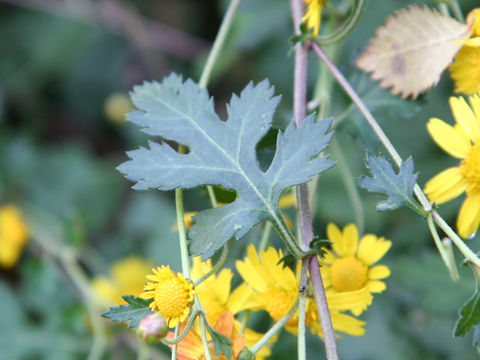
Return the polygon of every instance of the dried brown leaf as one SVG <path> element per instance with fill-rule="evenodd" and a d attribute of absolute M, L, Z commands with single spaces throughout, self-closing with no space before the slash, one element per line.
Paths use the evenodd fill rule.
<path fill-rule="evenodd" d="M 419 94 L 436 84 L 439 80 L 441 75 L 462 45 L 457 41 L 468 39 L 471 33 L 470 26 L 458 22 L 453 18 L 426 7 L 421 8 L 415 5 L 402 9 L 387 19 L 385 25 L 377 29 L 376 36 L 372 39 L 364 52 L 357 60 L 356 65 L 361 69 L 367 72 L 372 72 L 371 77 L 376 80 L 381 80 L 380 87 L 392 87 L 391 92 L 395 94 L 401 94 L 402 98 L 410 96 L 415 99 Z"/>

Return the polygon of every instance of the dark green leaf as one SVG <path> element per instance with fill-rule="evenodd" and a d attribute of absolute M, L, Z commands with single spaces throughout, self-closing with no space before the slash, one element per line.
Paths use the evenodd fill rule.
<path fill-rule="evenodd" d="M 209 328 L 209 332 L 212 338 L 213 343 L 214 343 L 215 350 L 215 354 L 217 357 L 221 353 L 228 357 L 229 360 L 232 359 L 233 354 L 231 349 L 232 341 L 228 339 L 228 338 L 216 331 L 210 327 Z"/>
<path fill-rule="evenodd" d="M 371 177 L 363 177 L 358 180 L 359 185 L 365 189 L 371 192 L 385 195 L 388 199 L 378 202 L 376 207 L 378 211 L 392 210 L 404 205 L 408 205 L 417 211 L 424 212 L 413 198 L 413 189 L 419 173 L 413 174 L 414 168 L 413 161 L 410 157 L 402 163 L 398 174 L 395 173 L 391 165 L 384 157 L 371 155 L 367 153 L 366 161 L 366 165 L 370 172 Z"/>
<path fill-rule="evenodd" d="M 110 310 L 102 314 L 101 315 L 112 320 L 112 321 L 125 322 L 130 321 L 128 325 L 129 328 L 136 327 L 142 319 L 152 313 L 149 306 L 152 300 L 148 300 L 142 299 L 138 297 L 130 295 L 127 295 L 122 298 L 129 304 L 125 305 L 122 305 L 110 308 Z"/>
<path fill-rule="evenodd" d="M 462 307 L 459 312 L 459 317 L 455 325 L 454 334 L 455 337 L 465 336 L 472 328 L 480 323 L 480 295 L 478 287 L 478 279 L 476 279 L 476 288 L 474 293 L 471 297 Z"/>
<path fill-rule="evenodd" d="M 233 236 L 239 239 L 246 235 L 254 225 L 269 219 L 283 232 L 288 232 L 281 219 L 278 203 L 282 191 L 291 186 L 307 182 L 315 175 L 332 166 L 333 162 L 318 154 L 325 149 L 332 136 L 326 133 L 331 123 L 329 119 L 315 122 L 315 115 L 308 116 L 299 129 L 293 122 L 285 131 L 278 134 L 276 152 L 268 169 L 262 172 L 256 157 L 256 145 L 270 128 L 279 97 L 273 97 L 274 90 L 266 80 L 255 86 L 251 83 L 242 91 L 240 97 L 233 95 L 228 108 L 228 121 L 222 121 L 214 111 L 213 101 L 209 96 L 206 89 L 201 89 L 189 79 L 184 83 L 178 75 L 172 74 L 161 83 L 154 82 L 135 87 L 131 97 L 138 110 L 128 115 L 128 119 L 138 125 L 148 134 L 175 141 L 188 147 L 188 154 L 180 154 L 167 144 L 149 143 L 150 148 L 142 148 L 127 153 L 131 160 L 122 164 L 117 168 L 129 179 L 136 182 L 133 188 L 141 190 L 152 188 L 170 190 L 180 187 L 187 189 L 203 185 L 218 185 L 237 192 L 236 200 L 229 204 L 202 212 L 195 216 L 195 223 L 189 231 L 191 255 L 202 255 L 205 260 Z"/>
<path fill-rule="evenodd" d="M 283 264 L 283 267 L 292 267 L 297 263 L 297 259 L 291 254 L 287 254 L 281 258 L 277 263 L 277 265 L 282 264 Z"/>
<path fill-rule="evenodd" d="M 325 239 L 321 239 L 317 236 L 315 237 L 314 237 L 310 243 L 310 248 L 317 254 L 322 257 L 325 255 L 325 248 L 328 248 L 333 243 L 329 240 Z"/>

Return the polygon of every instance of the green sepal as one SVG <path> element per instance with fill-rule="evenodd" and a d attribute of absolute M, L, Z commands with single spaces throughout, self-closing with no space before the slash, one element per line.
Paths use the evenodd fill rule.
<path fill-rule="evenodd" d="M 329 248 L 333 243 L 330 240 L 326 239 L 321 239 L 317 236 L 315 236 L 312 240 L 309 245 L 311 250 L 313 252 L 321 257 L 325 256 L 325 248 Z"/>
<path fill-rule="evenodd" d="M 117 322 L 129 322 L 127 327 L 132 328 L 138 326 L 140 321 L 147 316 L 153 314 L 149 306 L 153 299 L 146 300 L 132 295 L 126 295 L 121 297 L 129 304 L 111 307 L 109 311 L 102 313 L 101 316 Z"/>
<path fill-rule="evenodd" d="M 277 265 L 282 264 L 283 264 L 283 267 L 288 267 L 292 268 L 296 263 L 297 262 L 297 258 L 291 254 L 287 254 L 281 258 L 277 263 Z"/>

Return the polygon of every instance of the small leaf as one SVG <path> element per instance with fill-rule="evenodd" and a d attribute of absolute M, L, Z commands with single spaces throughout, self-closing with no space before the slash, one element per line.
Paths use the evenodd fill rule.
<path fill-rule="evenodd" d="M 228 108 L 228 120 L 223 122 L 215 113 L 213 102 L 205 89 L 200 89 L 191 79 L 184 82 L 178 75 L 172 74 L 161 83 L 154 82 L 135 87 L 131 98 L 138 109 L 126 117 L 141 127 L 144 132 L 183 144 L 189 148 L 189 154 L 180 154 L 166 143 L 149 142 L 150 148 L 141 148 L 127 153 L 131 160 L 122 164 L 117 168 L 129 179 L 137 183 L 132 188 L 142 190 L 153 188 L 164 190 L 171 190 L 179 187 L 187 189 L 203 185 L 217 185 L 236 192 L 236 199 L 232 203 L 201 212 L 194 217 L 195 223 L 189 231 L 190 251 L 193 256 L 203 255 L 203 260 L 209 257 L 232 237 L 239 239 L 246 235 L 252 227 L 265 220 L 270 221 L 287 236 L 289 232 L 281 219 L 278 203 L 281 193 L 288 187 L 310 181 L 313 176 L 331 167 L 334 163 L 325 156 L 318 156 L 328 145 L 332 135 L 327 133 L 331 120 L 327 119 L 317 122 L 314 115 L 309 115 L 298 129 L 293 122 L 283 131 L 278 131 L 276 152 L 267 170 L 263 172 L 256 157 L 256 146 L 270 128 L 279 97 L 273 97 L 274 90 L 266 79 L 255 86 L 251 83 L 242 91 L 240 96 L 233 95 Z"/>
<path fill-rule="evenodd" d="M 455 325 L 454 332 L 454 336 L 458 337 L 466 335 L 473 327 L 480 324 L 480 294 L 478 286 L 478 280 L 476 277 L 476 286 L 474 294 L 471 297 L 462 307 L 459 312 L 459 317 Z"/>
<path fill-rule="evenodd" d="M 215 355 L 218 356 L 222 353 L 229 359 L 232 359 L 233 354 L 231 349 L 232 341 L 223 335 L 213 329 L 213 328 L 209 327 L 209 332 L 212 338 L 212 340 L 214 344 L 215 351 Z"/>
<path fill-rule="evenodd" d="M 110 310 L 102 314 L 103 317 L 111 319 L 113 321 L 121 322 L 125 322 L 130 321 L 127 327 L 132 328 L 138 326 L 139 322 L 145 317 L 152 314 L 149 305 L 152 300 L 147 300 L 131 295 L 127 295 L 122 297 L 128 304 L 126 305 L 122 305 L 110 308 Z"/>
<path fill-rule="evenodd" d="M 325 254 L 325 248 L 329 248 L 333 243 L 329 240 L 325 239 L 321 239 L 317 236 L 315 236 L 310 243 L 310 248 L 317 254 L 322 258 Z"/>
<path fill-rule="evenodd" d="M 457 41 L 468 39 L 471 33 L 470 26 L 458 22 L 454 19 L 429 8 L 412 5 L 407 9 L 398 10 L 395 15 L 388 18 L 384 26 L 377 29 L 376 37 L 371 40 L 365 51 L 356 62 L 358 67 L 367 72 L 372 72 L 372 79 L 381 80 L 380 87 L 391 87 L 392 94 L 400 94 L 404 98 L 411 96 L 415 99 L 418 95 L 437 83 L 442 74 L 462 45 Z"/>
<path fill-rule="evenodd" d="M 374 156 L 367 153 L 366 162 L 366 167 L 369 169 L 371 177 L 363 177 L 358 180 L 359 185 L 370 192 L 386 195 L 388 199 L 378 202 L 376 207 L 378 211 L 392 210 L 404 205 L 408 205 L 420 213 L 424 214 L 423 210 L 413 198 L 413 189 L 419 173 L 413 174 L 414 168 L 413 161 L 410 157 L 402 163 L 398 174 L 395 173 L 390 163 L 383 156 Z"/>
<path fill-rule="evenodd" d="M 276 265 L 278 265 L 282 264 L 282 267 L 289 267 L 293 268 L 297 262 L 297 259 L 291 254 L 287 254 L 281 258 L 277 263 Z"/>

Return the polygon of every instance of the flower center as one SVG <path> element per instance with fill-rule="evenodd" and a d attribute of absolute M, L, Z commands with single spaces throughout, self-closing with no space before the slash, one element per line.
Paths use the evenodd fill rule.
<path fill-rule="evenodd" d="M 463 176 L 468 182 L 467 193 L 472 194 L 480 194 L 480 143 L 473 146 L 468 154 L 461 163 L 461 172 Z"/>
<path fill-rule="evenodd" d="M 155 292 L 155 296 L 154 300 L 159 312 L 166 318 L 177 318 L 184 314 L 186 308 L 188 308 L 191 302 L 191 295 L 189 290 L 186 286 L 186 284 L 176 277 L 164 280 L 157 285 Z"/>
<path fill-rule="evenodd" d="M 331 279 L 333 288 L 341 292 L 350 291 L 354 291 L 362 288 L 368 280 L 367 276 L 368 268 L 360 261 L 354 257 L 338 258 L 330 268 L 331 274 Z"/>
<path fill-rule="evenodd" d="M 284 316 L 285 316 L 293 303 L 295 299 L 296 295 L 295 293 L 290 293 L 279 287 L 275 286 L 270 288 L 263 294 L 264 298 L 264 302 L 266 305 L 266 310 L 275 321 L 280 320 Z M 286 324 L 288 326 L 296 326 L 298 322 L 298 316 L 294 314 Z"/>

